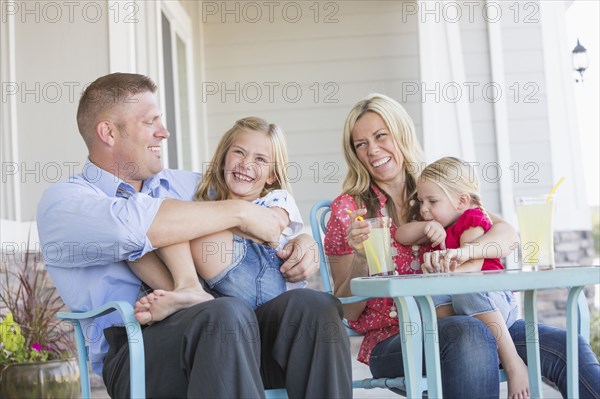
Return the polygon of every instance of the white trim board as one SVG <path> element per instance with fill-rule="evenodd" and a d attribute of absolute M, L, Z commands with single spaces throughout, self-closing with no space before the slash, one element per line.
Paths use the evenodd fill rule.
<path fill-rule="evenodd" d="M 3 254 L 7 252 L 9 253 L 14 252 L 14 248 L 19 248 L 19 250 L 24 251 L 27 246 L 29 236 L 29 247 L 33 249 L 35 248 L 39 249 L 39 239 L 36 221 L 24 222 L 20 222 L 2 219 L 0 222 L 0 250 Z"/>
<path fill-rule="evenodd" d="M 456 156 L 469 161 L 475 161 L 475 149 L 473 139 L 470 106 L 467 98 L 463 96 L 456 102 L 446 101 L 443 97 L 441 88 L 449 84 L 460 84 L 465 82 L 465 72 L 461 40 L 461 33 L 458 25 L 430 19 L 419 18 L 418 27 L 420 82 L 414 82 L 420 85 L 422 115 L 423 145 L 426 159 L 428 163 L 444 156 Z M 439 65 L 448 65 L 450 68 L 440 68 Z"/>
<path fill-rule="evenodd" d="M 109 10 L 119 10 L 119 18 L 113 19 L 109 19 L 108 27 L 109 39 L 109 62 L 110 72 L 120 72 L 133 73 L 137 72 L 136 59 L 136 35 L 135 24 L 139 17 L 137 11 L 140 6 L 138 2 L 129 2 L 125 3 L 115 0 L 108 0 L 108 6 Z M 134 12 L 125 14 L 126 11 L 131 12 L 132 8 Z"/>
<path fill-rule="evenodd" d="M 17 102 L 16 97 L 11 95 L 2 100 L 1 108 L 2 120 L 0 128 L 2 133 L 1 135 L 1 158 L 3 167 L 2 176 L 7 181 L 2 183 L 2 201 L 7 201 L 3 204 L 6 214 L 2 216 L 18 221 L 21 219 L 21 186 L 17 175 L 10 175 L 4 170 L 4 166 L 8 167 L 8 163 L 11 162 L 18 168 L 19 163 L 18 146 Z M 12 83 L 16 85 L 17 81 L 15 61 L 16 60 L 15 47 L 15 15 L 10 13 L 6 15 L 6 23 L 0 24 L 0 44 L 0 73 L 1 81 L 8 84 Z"/>
<path fill-rule="evenodd" d="M 496 151 L 497 157 L 501 170 L 507 171 L 510 170 L 510 139 L 508 119 L 507 100 L 507 96 L 501 96 L 493 103 L 494 115 L 494 123 L 496 139 Z M 504 56 L 502 38 L 502 26 L 500 21 L 494 22 L 488 21 L 487 23 L 490 57 L 491 81 L 495 82 L 501 87 L 506 87 L 505 81 Z M 517 224 L 513 198 L 513 192 L 512 181 L 509 179 L 500 179 L 500 198 L 501 212 L 506 221 L 515 227 Z"/>

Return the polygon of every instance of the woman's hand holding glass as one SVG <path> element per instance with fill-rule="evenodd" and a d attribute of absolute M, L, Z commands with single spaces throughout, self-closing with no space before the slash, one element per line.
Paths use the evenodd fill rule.
<path fill-rule="evenodd" d="M 349 245 L 354 251 L 358 255 L 365 258 L 365 251 L 363 243 L 368 238 L 371 231 L 368 222 L 363 220 L 363 217 L 367 214 L 367 209 L 359 209 L 352 211 L 348 210 L 351 223 L 346 232 L 346 239 Z"/>

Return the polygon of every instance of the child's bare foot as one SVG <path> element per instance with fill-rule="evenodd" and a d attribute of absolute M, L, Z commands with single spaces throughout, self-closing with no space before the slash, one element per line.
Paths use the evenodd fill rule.
<path fill-rule="evenodd" d="M 504 368 L 507 375 L 508 389 L 508 399 L 526 399 L 530 397 L 528 374 L 528 368 L 520 358 L 517 358 L 510 366 L 506 365 Z"/>
<path fill-rule="evenodd" d="M 179 310 L 184 309 L 199 303 L 214 299 L 214 297 L 202 290 L 189 289 L 185 289 L 173 291 L 168 291 L 157 289 L 151 293 L 137 301 L 134 308 L 134 314 L 137 321 L 141 324 L 146 324 L 162 320 Z"/>

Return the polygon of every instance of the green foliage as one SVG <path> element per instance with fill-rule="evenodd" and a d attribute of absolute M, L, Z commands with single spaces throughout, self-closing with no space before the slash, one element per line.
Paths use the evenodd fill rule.
<path fill-rule="evenodd" d="M 0 364 L 31 362 L 37 362 L 46 361 L 52 354 L 49 346 L 44 347 L 39 342 L 35 342 L 31 347 L 27 347 L 25 338 L 21 332 L 20 326 L 15 322 L 11 313 L 9 313 L 0 324 Z"/>
<path fill-rule="evenodd" d="M 590 329 L 590 343 L 594 352 L 600 361 L 600 314 L 596 314 L 592 319 Z M 596 256 L 600 255 L 600 207 L 591 207 L 592 223 L 592 233 L 594 245 Z"/>
<path fill-rule="evenodd" d="M 40 362 L 57 359 L 62 359 L 71 356 L 72 348 L 72 327 L 63 323 L 56 318 L 57 312 L 61 310 L 63 306 L 62 300 L 56 292 L 56 288 L 50 285 L 46 269 L 42 267 L 38 255 L 26 251 L 22 259 L 15 255 L 13 264 L 14 270 L 7 270 L 6 280 L 0 285 L 0 302 L 10 313 L 0 320 L 0 364 L 31 362 Z"/>
<path fill-rule="evenodd" d="M 23 361 L 25 357 L 25 339 L 21 333 L 20 327 L 14 322 L 12 314 L 10 312 L 0 324 L 0 363 L 4 364 L 5 363 L 12 362 L 11 359 L 15 359 L 18 361 Z"/>

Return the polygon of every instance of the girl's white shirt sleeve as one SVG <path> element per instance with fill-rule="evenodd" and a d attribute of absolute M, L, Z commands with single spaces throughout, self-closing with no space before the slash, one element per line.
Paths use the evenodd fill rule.
<path fill-rule="evenodd" d="M 292 238 L 301 232 L 304 225 L 299 210 L 295 201 L 291 194 L 285 190 L 273 190 L 266 195 L 253 201 L 253 203 L 270 208 L 275 207 L 281 208 L 287 212 L 290 222 L 288 226 L 283 231 L 281 235 L 278 248 L 282 248 Z"/>
<path fill-rule="evenodd" d="M 285 190 L 275 190 L 270 192 L 265 196 L 253 201 L 256 204 L 270 208 L 273 207 L 279 207 L 287 212 L 290 222 L 288 226 L 283 231 L 280 237 L 278 249 L 282 248 L 292 238 L 299 233 L 300 233 L 304 225 L 299 210 L 295 201 L 291 194 Z M 287 290 L 305 288 L 308 284 L 306 280 L 294 283 L 286 282 Z"/>

